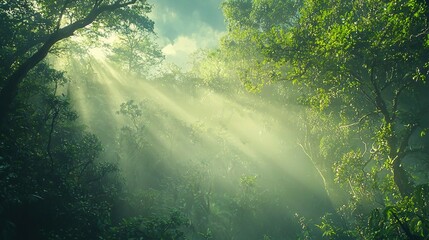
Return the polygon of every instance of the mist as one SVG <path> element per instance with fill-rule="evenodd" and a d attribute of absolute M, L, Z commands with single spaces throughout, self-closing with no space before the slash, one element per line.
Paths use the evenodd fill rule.
<path fill-rule="evenodd" d="M 428 1 L 405 0 L 365 2 L 360 1 L 268 0 L 155 1 L 135 0 L 32 0 L 28 1 L 2 1 L 0 8 L 0 239 L 10 240 L 127 239 L 203 240 L 348 239 L 424 240 L 429 237 L 429 98 L 429 68 Z"/>
<path fill-rule="evenodd" d="M 261 229 L 255 230 L 260 236 L 253 236 L 249 231 L 249 239 L 262 239 L 266 228 L 274 228 L 265 235 L 297 236 L 297 226 L 293 222 L 295 217 L 316 218 L 332 206 L 324 190 L 322 180 L 309 160 L 298 146 L 297 112 L 301 107 L 294 105 L 281 105 L 275 96 L 276 87 L 265 89 L 263 94 L 250 93 L 232 83 L 223 82 L 224 87 L 232 89 L 224 92 L 203 84 L 203 80 L 188 72 L 172 73 L 167 70 L 150 80 L 122 69 L 106 58 L 98 56 L 90 56 L 88 62 L 74 61 L 66 90 L 70 95 L 82 121 L 88 129 L 99 137 L 104 147 L 102 157 L 118 164 L 128 190 L 133 194 L 155 191 L 162 196 L 169 195 L 175 196 L 169 203 L 163 203 L 164 199 L 156 199 L 151 208 L 181 208 L 188 204 L 202 204 L 186 202 L 179 197 L 188 191 L 205 196 L 203 200 L 194 199 L 193 201 L 207 201 L 211 209 L 205 217 L 222 217 L 226 219 L 208 221 L 205 226 L 199 226 L 196 232 L 209 229 L 216 235 L 224 231 L 228 224 L 216 221 L 231 221 L 232 217 L 216 216 L 216 211 L 234 215 L 234 211 L 226 202 L 244 198 L 250 202 L 245 214 L 253 214 Z M 200 221 L 195 214 L 196 209 L 188 209 L 183 212 L 193 221 Z M 278 218 L 287 220 L 291 226 L 283 223 L 262 222 L 266 219 Z M 234 231 L 243 231 L 249 227 L 247 223 L 234 226 Z M 189 184 L 199 185 L 196 189 L 182 189 Z M 217 224 L 226 225 L 216 229 Z"/>

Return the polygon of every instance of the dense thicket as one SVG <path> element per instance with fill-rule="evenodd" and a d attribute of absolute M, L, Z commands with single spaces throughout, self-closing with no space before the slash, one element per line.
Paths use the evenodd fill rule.
<path fill-rule="evenodd" d="M 1 87 L 0 94 L 0 121 L 2 122 L 18 92 L 19 85 L 31 69 L 43 60 L 57 43 L 76 34 L 92 35 L 94 41 L 99 36 L 111 32 L 124 33 L 153 31 L 153 22 L 147 18 L 146 13 L 150 11 L 150 7 L 145 1 L 135 0 L 84 0 L 76 1 L 64 0 L 55 2 L 39 0 L 37 1 L 2 1 L 0 7 L 0 18 L 2 23 L 1 34 L 1 69 L 2 74 L 0 80 Z"/>
<path fill-rule="evenodd" d="M 301 93 L 296 99 L 308 108 L 302 120 L 303 137 L 300 146 L 318 170 L 324 182 L 327 193 L 339 201 L 338 213 L 346 225 L 331 219 L 324 218 L 320 227 L 325 235 L 333 239 L 357 238 L 370 239 L 423 239 L 428 234 L 427 209 L 427 175 L 420 170 L 427 171 L 428 145 L 427 133 L 429 104 L 426 97 L 429 87 L 427 80 L 429 72 L 429 46 L 428 23 L 429 9 L 426 1 L 329 1 L 230 1 L 224 3 L 223 7 L 228 23 L 228 34 L 223 40 L 222 48 L 225 54 L 240 56 L 248 55 L 248 48 L 252 49 L 252 58 L 257 64 L 238 68 L 238 73 L 243 82 L 257 88 L 267 83 L 290 80 Z M 254 78 L 254 65 L 258 70 L 257 74 L 265 70 L 268 75 Z"/>
<path fill-rule="evenodd" d="M 151 8 L 145 1 L 127 0 L 0 1 L 0 176 L 0 239 L 310 239 L 324 237 L 328 239 L 426 239 L 429 234 L 429 150 L 429 98 L 429 8 L 427 0 L 370 1 L 268 0 L 225 0 L 222 5 L 228 28 L 218 49 L 198 52 L 195 57 L 191 70 L 186 73 L 174 67 L 158 68 L 164 56 L 154 41 L 153 22 L 146 17 Z M 89 45 L 104 47 L 96 42 L 112 33 L 116 42 L 104 49 L 106 56 L 89 55 Z"/>
<path fill-rule="evenodd" d="M 72 108 L 68 94 L 64 90 L 68 80 L 65 73 L 55 69 L 46 59 L 47 54 L 54 54 L 60 58 L 64 57 L 64 53 L 78 54 L 72 44 L 57 44 L 61 40 L 69 38 L 73 35 L 90 35 L 94 40 L 111 32 L 118 34 L 137 35 L 147 35 L 153 30 L 153 24 L 145 15 L 151 8 L 143 1 L 98 1 L 0 1 L 0 63 L 0 239 L 124 239 L 140 237 L 152 239 L 180 239 L 183 234 L 177 228 L 184 223 L 178 214 L 154 217 L 148 216 L 144 220 L 138 211 L 125 213 L 121 210 L 125 205 L 133 209 L 132 196 L 124 189 L 116 164 L 99 157 L 103 147 L 96 136 L 88 132 L 78 119 L 78 115 Z M 85 49 L 84 45 L 78 49 Z"/>

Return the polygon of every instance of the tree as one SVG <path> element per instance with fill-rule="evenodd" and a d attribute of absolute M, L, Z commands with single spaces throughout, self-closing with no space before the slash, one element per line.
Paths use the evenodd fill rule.
<path fill-rule="evenodd" d="M 274 40 L 264 36 L 271 33 L 273 28 L 289 29 L 296 24 L 298 17 L 298 9 L 302 6 L 302 1 L 298 0 L 290 0 L 286 1 L 276 0 L 230 0 L 223 2 L 222 7 L 227 22 L 228 34 L 221 39 L 220 56 L 224 56 L 224 61 L 234 72 L 248 90 L 255 91 L 259 91 L 264 84 L 269 84 L 284 78 L 285 66 L 282 62 L 274 61 L 264 56 L 263 47 L 271 45 Z"/>
<path fill-rule="evenodd" d="M 119 33 L 128 31 L 126 29 L 134 28 L 143 31 L 153 31 L 153 22 L 147 18 L 146 13 L 150 12 L 150 6 L 143 0 L 84 0 L 74 1 L 66 0 L 58 1 L 54 4 L 50 1 L 41 0 L 29 1 L 3 1 L 0 6 L 0 18 L 3 24 L 2 29 L 0 60 L 4 63 L 0 70 L 2 74 L 0 81 L 1 86 L 0 95 L 0 122 L 4 121 L 13 101 L 17 95 L 19 86 L 29 71 L 42 61 L 59 41 L 69 38 L 75 34 L 87 34 L 94 33 L 101 34 L 110 31 L 114 31 Z"/>
<path fill-rule="evenodd" d="M 27 77 L 30 81 L 23 81 L 20 93 L 15 100 L 15 110 L 8 115 L 9 121 L 7 127 L 0 130 L 0 221 L 1 239 L 92 239 L 101 238 L 105 239 L 132 238 L 148 238 L 181 239 L 183 235 L 181 229 L 184 223 L 178 214 L 164 217 L 159 214 L 156 218 L 144 211 L 147 202 L 136 198 L 126 191 L 126 186 L 118 175 L 127 172 L 120 172 L 118 166 L 107 158 L 100 157 L 106 145 L 102 146 L 100 140 L 93 134 L 89 133 L 79 121 L 78 116 L 71 107 L 69 96 L 61 92 L 68 81 L 64 72 L 53 69 L 44 61 L 30 71 Z M 142 114 L 136 105 L 131 103 L 121 105 L 120 112 L 136 118 Z M 122 210 L 129 206 L 129 212 Z M 152 193 L 145 189 L 147 196 Z M 156 176 L 151 179 L 160 180 Z M 158 199 L 152 201 L 157 204 Z M 154 205 L 148 204 L 151 209 Z"/>
<path fill-rule="evenodd" d="M 291 67 L 287 73 L 277 76 L 297 82 L 307 89 L 306 103 L 323 111 L 337 112 L 343 120 L 342 125 L 352 127 L 367 122 L 375 134 L 366 139 L 368 145 L 374 145 L 373 153 L 365 157 L 390 163 L 386 165 L 392 171 L 394 183 L 401 194 L 405 196 L 411 193 L 413 188 L 412 180 L 404 168 L 403 159 L 411 152 L 417 150 L 409 144 L 410 138 L 426 128 L 424 120 L 428 102 L 423 94 L 428 88 L 426 81 L 428 74 L 428 7 L 424 1 L 401 1 L 397 0 L 387 4 L 382 1 L 373 1 L 367 4 L 357 1 L 348 2 L 338 1 L 304 1 L 296 25 L 290 28 L 285 28 L 281 21 L 273 24 L 269 30 L 259 27 L 252 31 L 257 35 L 250 39 L 263 55 L 265 63 L 276 63 Z M 240 14 L 230 15 L 229 23 L 239 22 Z M 230 36 L 236 40 L 237 33 L 232 30 Z M 247 32 L 240 29 L 241 33 L 240 37 Z"/>
<path fill-rule="evenodd" d="M 315 95 L 320 99 L 325 99 L 332 110 L 341 109 L 340 113 L 349 124 L 369 122 L 375 133 L 371 137 L 374 142 L 374 153 L 369 155 L 370 159 L 383 159 L 390 162 L 388 168 L 392 170 L 394 183 L 403 196 L 409 195 L 413 188 L 413 183 L 403 165 L 403 160 L 413 147 L 409 145 L 409 138 L 424 127 L 424 115 L 428 105 L 422 90 L 429 88 L 425 81 L 429 73 L 427 61 L 428 56 L 426 16 L 427 8 L 425 2 L 411 1 L 393 1 L 386 5 L 380 0 L 364 5 L 358 2 L 318 3 L 309 1 L 301 12 L 303 16 L 299 25 L 293 33 L 293 38 L 295 49 L 293 57 L 296 65 L 306 76 L 302 81 L 320 93 Z"/>
<path fill-rule="evenodd" d="M 104 232 L 103 228 L 111 224 L 110 209 L 119 190 L 117 180 L 106 181 L 116 170 L 115 165 L 96 159 L 102 149 L 99 141 L 95 136 L 87 132 L 76 122 L 77 116 L 71 108 L 67 97 L 63 95 L 58 95 L 57 89 L 66 82 L 63 73 L 52 69 L 42 62 L 29 72 L 28 78 L 34 81 L 26 81 L 22 86 L 22 92 L 17 98 L 15 103 L 17 110 L 9 115 L 11 119 L 7 129 L 0 131 L 2 142 L 0 146 L 0 177 L 1 181 L 0 202 L 1 209 L 0 216 L 0 227 L 3 239 L 48 239 L 53 238 L 64 239 L 68 236 L 73 236 L 77 238 L 93 238 Z"/>
<path fill-rule="evenodd" d="M 113 61 L 119 64 L 126 70 L 129 72 L 136 73 L 140 75 L 148 74 L 153 67 L 160 64 L 164 57 L 161 51 L 158 46 L 154 43 L 151 37 L 150 33 L 133 30 L 131 30 L 119 39 L 115 45 L 110 56 Z"/>
<path fill-rule="evenodd" d="M 412 220 L 427 213 L 410 213 L 407 204 L 416 204 L 418 212 L 424 209 L 424 204 L 417 204 L 416 195 L 426 188 L 417 185 L 427 184 L 429 179 L 419 179 L 415 165 L 428 155 L 428 142 L 426 137 L 429 102 L 426 95 L 429 89 L 427 81 L 429 74 L 429 7 L 427 1 L 409 0 L 381 1 L 318 1 L 308 0 L 303 2 L 294 24 L 277 17 L 268 28 L 257 24 L 265 18 L 251 13 L 261 1 L 228 1 L 231 6 L 246 4 L 244 8 L 234 7 L 226 12 L 229 29 L 227 39 L 236 46 L 244 39 L 256 49 L 262 64 L 275 66 L 282 71 L 267 78 L 260 79 L 261 84 L 284 80 L 291 81 L 302 91 L 298 100 L 309 108 L 315 116 L 328 119 L 327 126 L 332 129 L 330 133 L 310 120 L 305 129 L 321 128 L 311 131 L 302 145 L 307 154 L 320 166 L 327 166 L 334 170 L 336 180 L 345 185 L 350 185 L 352 195 L 364 200 L 366 196 L 375 196 L 384 208 L 386 218 L 378 218 L 380 224 L 389 227 L 385 234 L 399 238 L 419 239 L 428 228 L 419 228 L 424 223 Z M 351 234 L 343 233 L 348 236 L 362 237 L 363 232 L 369 236 L 379 230 L 366 228 L 365 221 L 372 218 L 367 210 L 374 207 L 360 200 L 352 202 L 348 220 L 364 232 L 356 230 Z M 359 204 L 363 204 L 366 210 L 359 209 Z M 226 51 L 233 49 L 227 46 Z"/>

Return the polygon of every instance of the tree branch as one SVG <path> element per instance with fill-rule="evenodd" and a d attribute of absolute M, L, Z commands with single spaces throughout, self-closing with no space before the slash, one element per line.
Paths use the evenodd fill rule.
<path fill-rule="evenodd" d="M 405 89 L 412 84 L 412 81 L 409 81 L 402 86 L 396 91 L 392 101 L 393 105 L 392 106 L 392 120 L 395 120 L 397 116 L 398 101 L 401 94 L 404 89 Z"/>
<path fill-rule="evenodd" d="M 56 27 L 55 31 L 56 29 L 56 32 L 59 28 L 60 29 L 62 19 L 65 12 L 67 8 L 67 6 L 70 2 L 70 0 L 69 0 L 65 1 L 65 2 L 60 12 L 60 15 L 59 15 Z"/>
<path fill-rule="evenodd" d="M 137 0 L 131 0 L 124 2 L 118 1 L 109 5 L 103 5 L 92 9 L 86 17 L 60 29 L 51 34 L 40 48 L 30 57 L 19 66 L 10 76 L 6 78 L 5 83 L 0 92 L 0 125 L 3 123 L 9 110 L 10 106 L 18 93 L 18 87 L 21 82 L 28 73 L 33 68 L 46 57 L 53 45 L 58 42 L 73 35 L 76 30 L 84 28 L 96 20 L 99 15 L 105 12 L 111 12 L 117 9 L 136 3 Z M 103 1 L 96 1 L 100 3 Z"/>
<path fill-rule="evenodd" d="M 373 65 L 370 70 L 370 81 L 371 83 L 376 97 L 375 98 L 375 105 L 378 110 L 380 110 L 380 111 L 384 117 L 384 118 L 387 123 L 391 123 L 392 121 L 390 120 L 392 120 L 388 111 L 387 108 L 386 104 L 383 98 L 380 90 L 375 80 L 375 68 Z"/>
<path fill-rule="evenodd" d="M 377 113 L 375 112 L 371 112 L 367 114 L 366 114 L 361 117 L 360 117 L 358 121 L 347 125 L 343 125 L 338 128 L 347 128 L 361 123 L 365 118 L 370 116 L 371 115 Z"/>

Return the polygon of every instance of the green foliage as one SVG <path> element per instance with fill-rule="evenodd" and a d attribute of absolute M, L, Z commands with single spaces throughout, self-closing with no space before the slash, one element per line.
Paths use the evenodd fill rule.
<path fill-rule="evenodd" d="M 348 222 L 349 226 L 345 225 L 345 223 L 329 214 L 325 215 L 322 219 L 321 223 L 316 226 L 322 230 L 324 236 L 330 239 L 354 239 L 358 238 L 367 239 L 425 239 L 428 233 L 429 229 L 427 218 L 427 207 L 428 189 L 427 184 L 416 188 L 412 195 L 403 199 L 395 204 L 380 208 L 375 208 L 368 212 L 360 216 L 359 220 L 355 222 Z M 339 212 L 343 219 L 346 217 L 345 212 Z"/>
<path fill-rule="evenodd" d="M 146 216 L 147 227 L 141 229 L 136 219 L 142 219 L 138 212 L 125 216 L 114 209 L 122 208 L 121 198 L 126 194 L 120 181 L 118 167 L 100 156 L 103 152 L 103 147 L 96 136 L 86 131 L 84 126 L 79 123 L 77 114 L 71 107 L 69 96 L 64 94 L 67 81 L 64 73 L 53 69 L 46 63 L 41 63 L 30 71 L 13 106 L 13 110 L 1 127 L 0 134 L 2 140 L 0 144 L 0 226 L 2 239 L 97 239 L 103 236 L 107 239 L 117 239 L 110 236 L 132 234 L 136 237 L 149 237 L 153 239 L 182 239 L 183 233 L 179 229 L 184 221 L 175 215 L 164 219 Z M 122 106 L 121 111 L 126 115 L 138 119 L 142 114 L 135 103 L 131 102 Z"/>
<path fill-rule="evenodd" d="M 333 214 L 326 213 L 321 219 L 321 223 L 317 225 L 316 225 L 322 232 L 322 236 L 331 239 L 354 239 L 358 236 L 353 231 L 347 230 L 339 224 L 335 222 L 337 220 L 331 215 Z"/>
<path fill-rule="evenodd" d="M 100 34 L 106 36 L 111 33 L 127 34 L 131 31 L 142 32 L 153 32 L 153 22 L 147 18 L 146 14 L 150 11 L 150 6 L 143 0 L 86 0 L 72 1 L 68 0 L 56 1 L 40 1 L 16 1 L 0 3 L 0 19 L 6 23 L 2 27 L 3 32 L 1 41 L 0 60 L 4 63 L 0 69 L 0 122 L 3 123 L 7 116 L 17 95 L 19 87 L 29 72 L 45 59 L 48 54 L 54 52 L 58 54 L 62 52 L 56 43 L 75 35 L 79 34 L 86 37 L 92 37 L 95 41 Z"/>
<path fill-rule="evenodd" d="M 22 61 L 32 54 L 45 42 L 48 37 L 60 29 L 77 22 L 81 21 L 98 9 L 102 9 L 117 5 L 118 11 L 114 8 L 106 14 L 101 14 L 91 26 L 91 28 L 84 29 L 80 32 L 87 34 L 91 31 L 94 33 L 102 34 L 101 27 L 106 33 L 106 29 L 124 33 L 133 29 L 138 29 L 144 31 L 149 30 L 153 30 L 153 22 L 147 18 L 146 13 L 150 11 L 149 5 L 143 1 L 136 1 L 133 5 L 131 1 L 105 1 L 85 0 L 73 1 L 65 0 L 52 2 L 52 1 L 39 0 L 37 1 L 12 1 L 2 2 L 0 6 L 0 17 L 3 24 L 1 30 L 3 32 L 1 40 L 1 59 L 4 63 L 2 71 L 9 71 L 20 65 L 18 61 Z"/>
<path fill-rule="evenodd" d="M 240 185 L 247 191 L 255 187 L 256 183 L 257 176 L 242 176 L 240 179 Z"/>
<path fill-rule="evenodd" d="M 172 212 L 171 215 L 164 218 L 160 217 L 156 217 L 151 219 L 146 219 L 139 217 L 125 219 L 119 223 L 119 225 L 111 228 L 105 238 L 101 239 L 152 239 L 175 240 L 186 239 L 183 232 L 179 228 L 184 225 L 184 221 L 179 212 Z"/>
<path fill-rule="evenodd" d="M 115 181 L 110 182 L 105 179 L 115 173 L 116 167 L 112 164 L 96 160 L 102 150 L 99 140 L 93 135 L 86 132 L 76 122 L 77 115 L 70 107 L 67 97 L 57 93 L 59 87 L 65 80 L 62 73 L 54 70 L 43 64 L 32 70 L 28 77 L 32 79 L 21 89 L 25 90 L 19 97 L 15 104 L 16 111 L 10 115 L 7 128 L 1 129 L 2 143 L 0 147 L 1 165 L 5 167 L 5 172 L 1 176 L 1 205 L 0 217 L 3 228 L 2 235 L 9 239 L 20 239 L 30 237 L 36 239 L 51 239 L 92 238 L 101 234 L 110 222 L 110 211 L 115 195 L 119 190 Z"/>
<path fill-rule="evenodd" d="M 142 111 L 138 105 L 134 103 L 134 100 L 130 100 L 126 102 L 121 104 L 120 109 L 117 113 L 117 114 L 121 114 L 129 117 L 133 119 L 133 121 L 137 121 L 137 117 L 138 118 L 142 116 Z"/>
<path fill-rule="evenodd" d="M 130 30 L 123 35 L 119 37 L 119 40 L 115 43 L 113 47 L 112 52 L 109 57 L 111 59 L 116 63 L 121 66 L 127 71 L 139 74 L 141 77 L 151 71 L 155 71 L 152 68 L 156 67 L 163 59 L 164 57 L 159 47 L 154 43 L 153 36 L 148 32 L 143 32 L 134 30 Z"/>
<path fill-rule="evenodd" d="M 405 238 L 412 239 L 423 239 L 428 234 L 429 228 L 429 223 L 427 220 L 427 206 L 428 190 L 427 186 L 419 186 L 411 196 L 405 198 L 396 204 L 388 207 L 384 208 L 382 212 L 378 209 L 373 210 L 368 220 L 368 229 L 370 232 L 370 239 L 401 239 Z"/>
<path fill-rule="evenodd" d="M 105 156 L 100 140 L 80 125 L 64 89 L 67 82 L 64 72 L 55 70 L 43 60 L 48 53 L 63 54 L 65 48 L 80 56 L 88 46 L 81 46 L 78 42 L 56 43 L 73 35 L 88 36 L 93 43 L 104 37 L 114 36 L 118 41 L 113 45 L 110 59 L 136 76 L 150 74 L 163 57 L 152 38 L 153 24 L 145 15 L 151 10 L 146 1 L 109 0 L 5 1 L 0 3 L 0 62 L 0 115 L 6 120 L 0 122 L 0 226 L 2 239 L 185 239 L 185 235 L 193 239 L 264 239 L 293 238 L 301 231 L 300 239 L 323 237 L 330 239 L 426 239 L 429 234 L 428 192 L 427 181 L 427 163 L 418 165 L 418 158 L 427 159 L 427 124 L 429 61 L 428 8 L 427 1 L 411 0 L 335 1 L 227 0 L 221 5 L 228 23 L 228 34 L 222 39 L 219 50 L 203 52 L 196 56 L 194 68 L 189 74 L 174 68 L 148 85 L 161 94 L 160 99 L 175 109 L 164 110 L 160 103 L 130 100 L 121 104 L 117 114 L 123 117 L 123 129 L 110 135 L 107 146 L 109 157 L 121 162 L 119 166 L 99 156 Z M 298 120 L 287 123 L 301 128 L 300 146 L 321 178 L 336 210 L 325 214 L 316 225 L 297 214 L 291 219 L 290 199 L 284 189 L 274 192 L 267 175 L 254 175 L 265 164 L 253 163 L 247 158 L 256 158 L 245 140 L 232 138 L 228 133 L 239 128 L 223 121 L 224 114 L 233 108 L 244 108 L 243 115 L 260 107 L 257 100 L 244 97 L 237 88 L 239 83 L 249 91 L 263 94 L 263 86 L 281 83 L 282 98 L 267 98 L 272 106 L 290 104 L 290 98 L 307 107 Z M 195 104 L 179 106 L 171 95 L 190 92 L 194 98 L 191 103 L 213 97 L 215 105 L 228 96 L 223 112 L 207 125 L 185 109 Z M 86 104 L 100 108 L 87 110 L 99 117 L 94 122 L 100 123 L 109 121 L 100 102 L 109 98 L 100 94 Z M 89 59 L 81 79 L 89 82 L 97 77 Z M 297 184 L 294 193 L 302 190 L 295 179 L 291 180 Z M 262 121 L 270 122 L 265 118 L 256 118 L 251 122 Z M 88 94 L 95 93 L 94 82 Z M 123 186 L 118 176 L 125 176 Z M 170 208 L 179 210 L 170 214 Z M 260 159 L 271 157 L 263 154 Z"/>
<path fill-rule="evenodd" d="M 319 226 L 326 237 L 333 239 L 360 238 L 366 239 L 399 238 L 419 239 L 423 236 L 420 226 L 425 224 L 410 216 L 405 217 L 409 211 L 406 206 L 410 201 L 415 184 L 413 180 L 420 174 L 410 163 L 423 156 L 427 157 L 427 141 L 423 139 L 427 128 L 427 110 L 429 106 L 426 95 L 429 86 L 426 81 L 429 74 L 427 62 L 429 52 L 427 47 L 428 31 L 428 11 L 427 1 L 408 0 L 382 1 L 316 1 L 308 0 L 296 5 L 288 5 L 293 1 L 282 1 L 283 5 L 275 1 L 226 1 L 223 6 L 228 25 L 228 34 L 223 40 L 221 49 L 224 53 L 250 59 L 251 65 L 240 64 L 240 80 L 251 89 L 283 80 L 290 80 L 301 93 L 297 100 L 309 108 L 303 115 L 301 126 L 304 135 L 299 144 L 323 179 L 327 193 L 334 186 L 333 180 L 341 184 L 342 188 L 336 187 L 334 193 L 346 190 L 350 200 L 343 199 L 338 213 L 349 226 L 343 226 L 336 216 L 325 216 Z M 368 230 L 365 221 L 373 213 L 372 224 L 381 224 L 378 230 Z M 255 70 L 265 73 L 265 69 L 274 70 L 275 74 L 257 75 L 245 74 Z M 393 206 L 373 211 L 377 204 Z M 283 17 L 270 15 L 280 12 L 287 13 Z M 421 211 L 424 206 L 420 205 L 415 208 Z"/>
<path fill-rule="evenodd" d="M 309 221 L 304 217 L 297 214 L 295 214 L 295 217 L 299 224 L 301 228 L 301 232 L 298 238 L 296 239 L 303 240 L 307 240 L 312 239 L 313 235 L 313 233 L 312 228 L 308 225 L 313 225 L 313 223 L 309 223 L 312 221 Z"/>

